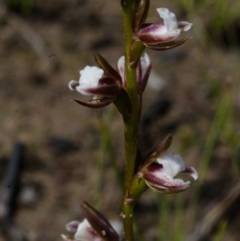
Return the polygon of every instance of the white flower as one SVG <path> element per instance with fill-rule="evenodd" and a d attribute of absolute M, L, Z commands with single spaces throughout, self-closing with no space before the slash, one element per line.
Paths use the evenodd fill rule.
<path fill-rule="evenodd" d="M 147 185 L 157 191 L 166 193 L 170 193 L 182 191 L 186 189 L 190 186 L 190 181 L 184 181 L 181 179 L 175 179 L 175 176 L 180 173 L 184 173 L 189 175 L 196 180 L 198 177 L 196 170 L 192 167 L 186 167 L 183 160 L 181 156 L 172 153 L 168 151 L 166 151 L 159 156 L 156 161 L 152 163 L 148 166 L 143 168 L 142 173 Z"/>
<path fill-rule="evenodd" d="M 112 103 L 115 98 L 121 89 L 122 88 L 121 84 L 121 80 L 119 81 L 113 78 L 113 76 L 119 76 L 119 80 L 121 78 L 118 74 L 116 70 L 112 69 L 109 65 L 107 70 L 109 75 L 106 75 L 103 69 L 94 66 L 90 67 L 91 66 L 87 66 L 82 70 L 80 70 L 80 77 L 79 81 L 73 80 L 69 82 L 68 86 L 71 91 L 75 90 L 84 95 L 88 96 L 92 96 L 92 99 L 86 102 L 82 101 L 78 99 L 73 99 L 78 103 L 85 106 L 92 108 L 99 108 L 104 107 Z"/>
<path fill-rule="evenodd" d="M 75 81 L 75 80 L 70 81 L 68 87 L 69 85 L 70 90 L 76 90 L 82 94 L 85 95 L 94 95 L 94 94 L 88 91 L 90 90 L 88 89 L 97 88 L 99 84 L 99 80 L 103 77 L 104 71 L 101 69 L 97 67 L 93 66 L 94 67 L 86 66 L 84 69 L 79 71 L 80 75 L 80 77 L 79 81 Z"/>
<path fill-rule="evenodd" d="M 164 24 L 160 24 L 148 23 L 144 24 L 140 27 L 138 32 L 137 35 L 141 41 L 145 42 L 147 44 L 151 45 L 158 44 L 171 41 L 175 39 L 180 35 L 181 31 L 187 31 L 191 28 L 192 24 L 185 21 L 182 21 L 178 22 L 174 13 L 170 12 L 167 8 L 157 8 L 157 11 L 164 22 Z"/>

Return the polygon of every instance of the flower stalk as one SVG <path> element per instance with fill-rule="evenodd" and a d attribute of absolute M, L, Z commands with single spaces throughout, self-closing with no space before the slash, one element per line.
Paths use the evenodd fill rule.
<path fill-rule="evenodd" d="M 129 194 L 129 188 L 131 184 L 134 174 L 136 157 L 137 150 L 138 134 L 139 117 L 138 100 L 138 91 L 136 75 L 136 66 L 131 66 L 130 58 L 131 56 L 131 46 L 133 34 L 132 25 L 132 15 L 133 17 L 132 8 L 132 1 L 127 1 L 128 4 L 122 5 L 123 16 L 124 26 L 125 50 L 126 90 L 129 96 L 131 103 L 132 108 L 130 120 L 124 123 L 125 149 L 125 171 L 124 190 L 122 206 L 122 213 L 124 228 L 125 240 L 132 241 L 134 240 L 133 235 L 133 205 L 128 202 Z"/>
<path fill-rule="evenodd" d="M 143 93 L 147 84 L 151 69 L 151 62 L 149 57 L 145 50 L 147 48 L 158 51 L 167 50 L 179 46 L 190 38 L 177 39 L 182 31 L 187 31 L 191 28 L 192 24 L 185 21 L 177 21 L 175 14 L 165 8 L 156 9 L 163 20 L 163 24 L 145 23 L 147 17 L 150 4 L 150 0 L 121 0 L 122 11 L 123 15 L 124 37 L 124 55 L 118 61 L 116 70 L 105 58 L 98 53 L 94 54 L 95 61 L 98 67 L 94 66 L 87 66 L 80 71 L 80 77 L 78 81 L 74 80 L 70 81 L 69 88 L 91 98 L 86 102 L 79 99 L 73 99 L 79 104 L 91 108 L 101 108 L 113 103 L 121 114 L 124 125 L 125 151 L 124 188 L 122 202 L 122 211 L 121 215 L 123 219 L 124 233 L 124 239 L 128 241 L 134 241 L 133 216 L 134 206 L 136 202 L 148 187 L 159 193 L 174 193 L 183 191 L 189 187 L 191 183 L 189 180 L 184 181 L 178 177 L 178 174 L 184 174 L 196 180 L 198 175 L 194 168 L 186 166 L 181 156 L 168 151 L 172 141 L 172 136 L 168 135 L 163 141 L 141 160 L 136 161 L 138 144 L 139 128 L 142 107 Z M 70 238 L 66 235 L 62 235 L 63 241 L 117 241 L 121 239 L 121 234 L 116 233 L 114 229 L 103 215 L 87 203 L 82 203 L 81 208 L 86 218 L 83 222 L 73 221 L 67 224 L 67 230 L 75 233 L 73 239 Z"/>

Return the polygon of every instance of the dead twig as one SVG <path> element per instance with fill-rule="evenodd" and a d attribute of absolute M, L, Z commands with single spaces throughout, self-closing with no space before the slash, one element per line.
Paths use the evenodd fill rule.
<path fill-rule="evenodd" d="M 16 202 L 20 176 L 21 165 L 23 157 L 23 145 L 17 142 L 14 147 L 12 155 L 8 163 L 4 177 L 3 182 L 3 187 L 0 194 L 0 228 L 6 240 L 13 241 L 26 241 L 26 238 L 22 230 L 19 226 L 14 223 L 13 219 L 13 215 Z"/>

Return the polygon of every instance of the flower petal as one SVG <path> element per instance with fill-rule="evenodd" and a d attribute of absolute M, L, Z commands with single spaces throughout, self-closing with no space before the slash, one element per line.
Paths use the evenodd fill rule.
<path fill-rule="evenodd" d="M 136 34 L 138 38 L 142 41 L 145 46 L 158 51 L 170 49 L 178 46 L 185 42 L 187 39 L 182 40 L 178 42 L 172 42 L 180 35 L 181 31 L 187 31 L 191 28 L 192 24 L 188 22 L 184 21 L 182 21 L 178 22 L 174 13 L 173 13 L 166 8 L 157 8 L 157 11 L 164 22 L 164 24 L 145 23 L 140 26 Z M 160 44 L 168 44 L 165 46 Z"/>
<path fill-rule="evenodd" d="M 141 85 L 142 92 L 144 91 L 147 84 L 148 80 L 151 70 L 151 62 L 149 57 L 145 52 L 141 58 L 140 57 L 141 69 L 141 83 L 142 87 Z"/>
<path fill-rule="evenodd" d="M 191 182 L 189 181 L 185 181 L 181 179 L 173 179 L 180 173 L 185 173 L 191 175 L 196 181 L 198 175 L 195 169 L 191 167 L 186 167 L 184 162 L 181 156 L 167 151 L 167 149 L 171 143 L 171 136 L 168 136 L 161 144 L 146 157 L 144 162 L 139 171 L 140 175 L 145 181 L 147 185 L 156 191 L 164 193 L 171 193 L 183 191 L 189 187 Z"/>
<path fill-rule="evenodd" d="M 160 175 L 155 175 L 154 172 L 144 172 L 143 174 L 143 178 L 144 178 L 147 185 L 155 190 L 159 192 L 166 193 L 174 193 L 178 192 L 183 191 L 189 187 L 190 185 L 190 181 L 184 182 L 183 180 L 179 179 L 173 179 L 171 180 L 165 177 L 164 174 Z"/>
<path fill-rule="evenodd" d="M 185 170 L 186 168 L 183 160 L 181 156 L 168 151 L 166 151 L 166 152 L 159 156 L 156 161 L 157 163 L 162 165 L 164 170 L 164 175 L 170 179 L 172 179 L 179 173 Z"/>
<path fill-rule="evenodd" d="M 182 30 L 183 31 L 187 31 L 191 29 L 192 25 L 193 24 L 186 21 L 181 21 L 179 22 L 178 23 L 178 28 Z"/>
<path fill-rule="evenodd" d="M 149 57 L 148 54 L 145 53 L 141 56 L 140 61 L 142 73 L 142 75 L 143 77 L 146 73 L 149 67 L 150 65 L 151 67 L 151 62 Z"/>
<path fill-rule="evenodd" d="M 168 32 L 170 32 L 178 28 L 178 25 L 177 20 L 175 14 L 170 11 L 166 8 L 158 8 L 156 9 L 160 16 L 164 21 L 164 25 L 166 28 Z"/>
<path fill-rule="evenodd" d="M 115 97 L 107 97 L 105 98 L 99 99 L 95 99 L 85 102 L 82 101 L 78 99 L 74 99 L 74 101 L 81 105 L 92 108 L 101 108 L 106 106 L 110 104 L 114 101 Z"/>
<path fill-rule="evenodd" d="M 83 95 L 88 96 L 93 96 L 94 94 L 90 92 L 88 92 L 89 89 L 93 89 L 93 87 L 90 86 L 85 84 L 81 84 L 77 86 L 76 89 L 77 91 Z M 98 86 L 94 86 L 94 89 L 97 87 Z"/>
<path fill-rule="evenodd" d="M 118 84 L 118 83 L 115 79 L 108 77 L 104 77 L 100 79 L 99 78 L 99 83 L 97 84 L 102 85 L 114 85 L 118 86 L 119 90 L 121 88 Z"/>
<path fill-rule="evenodd" d="M 84 92 L 88 94 L 89 95 L 94 95 L 105 96 L 109 97 L 112 96 L 116 96 L 120 90 L 119 86 L 117 85 L 99 85 L 98 87 L 94 88 L 89 88 L 84 90 Z"/>
<path fill-rule="evenodd" d="M 142 41 L 147 44 L 155 44 L 172 41 L 173 40 L 177 38 L 180 35 L 181 31 L 180 29 L 174 29 L 171 31 L 167 31 L 166 27 L 164 25 L 154 24 L 143 24 L 140 29 L 138 33 L 138 38 Z"/>
<path fill-rule="evenodd" d="M 79 81 L 71 80 L 68 85 L 69 89 L 73 91 L 74 90 L 76 90 L 76 87 L 79 86 Z"/>
<path fill-rule="evenodd" d="M 85 85 L 89 87 L 96 87 L 98 85 L 99 79 L 103 77 L 104 72 L 103 70 L 95 66 L 89 67 L 91 66 L 87 66 L 82 70 L 80 70 L 80 79 L 79 81 L 80 85 Z"/>
<path fill-rule="evenodd" d="M 92 228 L 89 223 L 87 219 L 84 219 L 83 222 L 80 223 L 78 227 L 77 231 L 74 236 L 75 240 L 88 241 L 97 241 L 95 240 L 99 238 L 98 237 L 97 235 Z"/>
<path fill-rule="evenodd" d="M 72 221 L 66 224 L 66 230 L 70 232 L 76 232 L 78 228 L 78 225 L 81 223 L 78 221 Z"/>
<path fill-rule="evenodd" d="M 171 49 L 179 46 L 186 42 L 189 38 L 189 37 L 176 41 L 174 41 L 166 42 L 154 45 L 152 44 L 145 44 L 146 46 L 147 47 L 154 50 L 158 51 L 162 51 Z"/>
<path fill-rule="evenodd" d="M 180 173 L 188 174 L 195 180 L 199 179 L 198 178 L 198 172 L 192 167 L 186 167 L 184 171 L 183 171 Z"/>
<path fill-rule="evenodd" d="M 126 81 L 125 68 L 125 56 L 123 56 L 119 58 L 117 65 L 117 70 L 121 77 L 123 85 L 124 86 L 126 85 Z"/>

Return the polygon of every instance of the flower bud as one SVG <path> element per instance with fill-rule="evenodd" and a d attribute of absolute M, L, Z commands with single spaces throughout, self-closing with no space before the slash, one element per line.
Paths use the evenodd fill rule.
<path fill-rule="evenodd" d="M 142 94 L 143 90 L 144 91 L 147 84 L 151 69 L 151 62 L 149 57 L 145 52 L 140 58 L 140 59 L 137 70 L 137 79 L 139 88 Z"/>
<path fill-rule="evenodd" d="M 145 52 L 140 58 L 136 71 L 137 83 L 138 83 L 139 93 L 142 93 L 144 90 L 146 86 L 151 69 L 151 62 L 149 57 Z M 118 60 L 117 69 L 122 79 L 123 85 L 124 88 L 126 85 L 126 80 L 125 61 L 125 57 L 123 56 Z"/>

